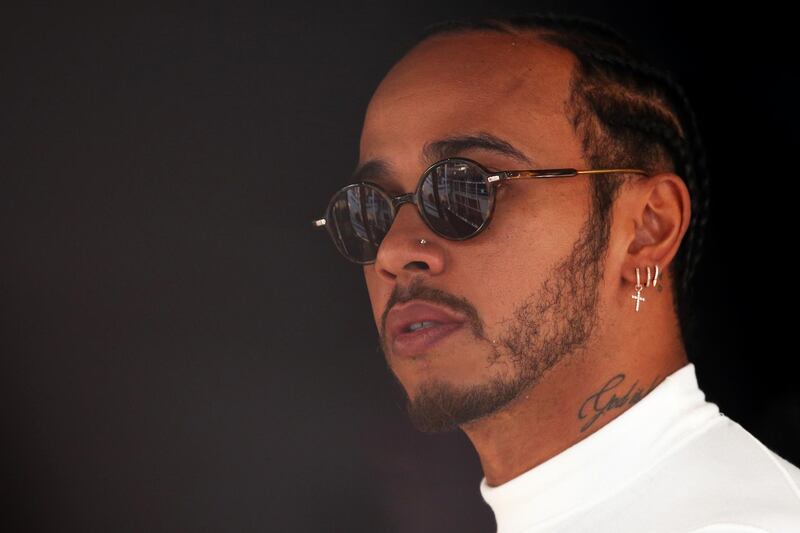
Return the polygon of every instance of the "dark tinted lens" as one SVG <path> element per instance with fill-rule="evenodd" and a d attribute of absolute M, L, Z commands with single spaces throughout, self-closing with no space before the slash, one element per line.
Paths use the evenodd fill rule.
<path fill-rule="evenodd" d="M 391 223 L 391 205 L 378 189 L 369 185 L 355 184 L 340 190 L 331 202 L 329 217 L 329 229 L 340 252 L 352 260 L 361 263 L 371 261 L 375 259 L 379 245 L 387 233 Z"/>
<path fill-rule="evenodd" d="M 424 215 L 433 228 L 441 234 L 456 239 L 462 239 L 470 236 L 479 230 L 487 218 L 490 210 L 489 187 L 485 179 L 486 175 L 479 167 L 468 162 L 455 160 L 434 167 L 426 176 L 422 188 L 422 207 Z"/>

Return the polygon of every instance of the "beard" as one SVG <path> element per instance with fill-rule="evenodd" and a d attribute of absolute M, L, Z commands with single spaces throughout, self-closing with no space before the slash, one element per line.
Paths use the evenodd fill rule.
<path fill-rule="evenodd" d="M 544 374 L 568 355 L 585 345 L 590 338 L 598 317 L 599 286 L 603 276 L 604 255 L 607 249 L 610 224 L 596 209 L 590 209 L 590 214 L 572 248 L 572 252 L 555 264 L 536 291 L 515 308 L 510 324 L 495 341 L 488 339 L 474 310 L 464 301 L 433 291 L 412 286 L 412 297 L 425 296 L 432 300 L 447 303 L 471 317 L 475 337 L 486 342 L 492 351 L 488 361 L 490 366 L 504 359 L 510 362 L 515 374 L 509 378 L 493 377 L 489 382 L 467 386 L 456 386 L 446 380 L 432 379 L 422 383 L 412 399 L 395 374 L 390 372 L 404 397 L 407 414 L 412 425 L 423 433 L 437 433 L 450 431 L 496 413 L 510 404 L 524 392 L 536 386 Z M 385 344 L 381 340 L 381 347 L 386 354 Z"/>

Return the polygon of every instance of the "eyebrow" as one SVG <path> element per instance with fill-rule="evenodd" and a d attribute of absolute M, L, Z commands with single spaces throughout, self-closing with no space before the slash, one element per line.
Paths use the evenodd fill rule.
<path fill-rule="evenodd" d="M 479 132 L 475 134 L 454 135 L 428 142 L 424 145 L 421 155 L 422 162 L 427 166 L 443 159 L 457 156 L 466 150 L 479 149 L 508 157 L 526 165 L 530 168 L 536 168 L 536 164 L 520 150 L 507 141 L 488 132 Z M 351 176 L 350 184 L 367 179 L 376 183 L 396 185 L 395 177 L 396 173 L 391 163 L 383 159 L 371 159 L 358 166 Z"/>

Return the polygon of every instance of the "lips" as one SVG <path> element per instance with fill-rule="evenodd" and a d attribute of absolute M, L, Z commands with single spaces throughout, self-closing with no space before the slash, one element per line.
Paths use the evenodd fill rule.
<path fill-rule="evenodd" d="M 417 300 L 393 307 L 387 318 L 388 341 L 398 355 L 414 355 L 430 347 L 444 337 L 461 328 L 466 320 L 462 315 L 456 314 L 445 308 Z M 436 325 L 409 332 L 408 328 L 413 324 L 427 321 L 436 322 Z"/>

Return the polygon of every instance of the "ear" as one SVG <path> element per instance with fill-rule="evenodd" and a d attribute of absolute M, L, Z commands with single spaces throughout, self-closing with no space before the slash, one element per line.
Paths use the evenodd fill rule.
<path fill-rule="evenodd" d="M 660 272 L 666 273 L 670 264 L 678 250 L 689 225 L 691 214 L 691 204 L 689 191 L 683 179 L 673 173 L 665 172 L 637 182 L 637 198 L 630 204 L 633 209 L 626 214 L 633 217 L 634 235 L 628 247 L 628 255 L 624 263 L 623 278 L 632 284 L 636 283 L 636 266 L 642 276 L 641 283 L 646 284 L 646 266 L 659 266 Z"/>

